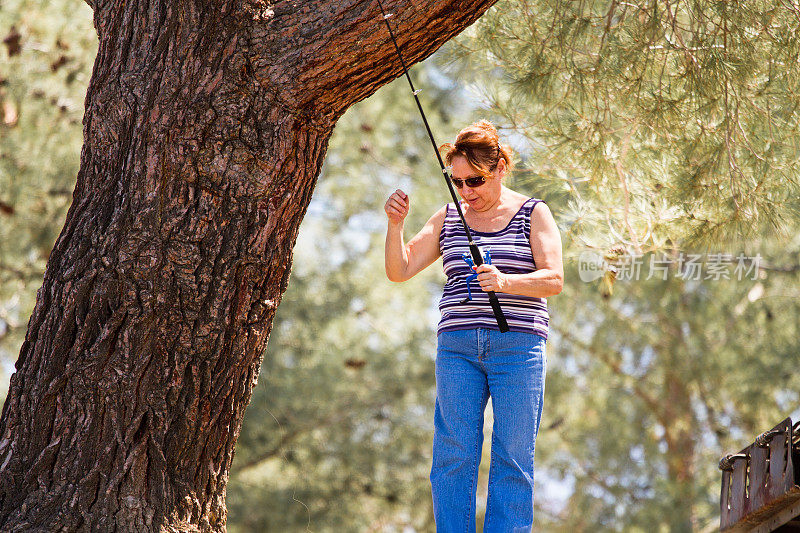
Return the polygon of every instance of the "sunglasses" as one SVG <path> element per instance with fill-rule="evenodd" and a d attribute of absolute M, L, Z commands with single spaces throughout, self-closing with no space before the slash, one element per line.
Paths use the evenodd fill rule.
<path fill-rule="evenodd" d="M 485 184 L 486 178 L 482 176 L 469 177 L 471 178 L 461 179 L 451 178 L 452 183 L 459 189 L 465 184 L 471 188 L 475 188 Z"/>

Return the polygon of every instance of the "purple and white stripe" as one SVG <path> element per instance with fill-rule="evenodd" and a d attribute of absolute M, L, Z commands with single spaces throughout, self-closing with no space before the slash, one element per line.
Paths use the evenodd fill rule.
<path fill-rule="evenodd" d="M 462 254 L 469 251 L 467 238 L 455 207 L 452 203 L 447 205 L 446 217 L 439 239 L 444 271 L 447 277 L 439 304 L 441 315 L 437 333 L 480 327 L 499 330 L 487 295 L 476 280 L 471 281 L 472 300 L 464 304 L 459 303 L 468 296 L 466 278 L 473 272 L 462 258 Z M 470 229 L 474 240 L 482 250 L 490 249 L 492 262 L 502 273 L 519 274 L 537 270 L 530 248 L 530 223 L 531 213 L 535 205 L 543 200 L 529 198 L 520 208 L 505 228 L 497 232 L 481 232 Z M 535 333 L 547 338 L 549 321 L 546 298 L 537 298 L 496 292 L 511 331 Z"/>

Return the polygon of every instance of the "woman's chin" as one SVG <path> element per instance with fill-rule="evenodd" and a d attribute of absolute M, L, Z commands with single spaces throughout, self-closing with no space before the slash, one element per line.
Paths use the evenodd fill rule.
<path fill-rule="evenodd" d="M 471 208 L 476 208 L 480 206 L 481 202 L 480 198 L 476 198 L 476 199 L 469 200 L 465 199 L 465 200 Z"/>

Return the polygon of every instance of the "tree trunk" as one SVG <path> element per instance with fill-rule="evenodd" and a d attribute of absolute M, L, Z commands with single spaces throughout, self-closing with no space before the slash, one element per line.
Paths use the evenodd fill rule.
<path fill-rule="evenodd" d="M 93 3 L 99 48 L 87 96 L 80 171 L 65 225 L 51 253 L 0 421 L 0 529 L 4 531 L 225 531 L 227 475 L 246 406 L 256 381 L 275 310 L 287 285 L 298 227 L 309 203 L 335 122 L 347 109 L 402 72 L 376 3 L 366 0 L 197 4 L 167 1 L 102 3 Z M 495 1 L 384 0 L 409 65 L 424 58 L 482 14 Z"/>
<path fill-rule="evenodd" d="M 671 509 L 668 517 L 669 531 L 673 533 L 688 533 L 694 530 L 696 492 L 696 455 L 695 444 L 700 435 L 699 427 L 692 403 L 692 393 L 687 378 L 693 375 L 689 361 L 692 356 L 690 347 L 684 340 L 682 329 L 685 313 L 691 313 L 691 306 L 687 299 L 687 289 L 683 283 L 677 283 L 675 290 L 680 292 L 678 310 L 669 322 L 664 322 L 664 330 L 669 340 L 661 356 L 666 362 L 662 379 L 663 388 L 662 392 L 663 404 L 662 419 L 665 433 L 666 451 L 665 455 L 669 485 Z"/>
<path fill-rule="evenodd" d="M 698 437 L 698 427 L 692 409 L 690 391 L 678 373 L 670 369 L 665 373 L 664 418 L 668 425 L 665 429 L 667 474 L 671 494 L 672 508 L 668 520 L 670 533 L 688 533 L 694 530 L 694 506 L 696 500 L 695 441 Z M 685 355 L 685 352 L 677 352 Z"/>

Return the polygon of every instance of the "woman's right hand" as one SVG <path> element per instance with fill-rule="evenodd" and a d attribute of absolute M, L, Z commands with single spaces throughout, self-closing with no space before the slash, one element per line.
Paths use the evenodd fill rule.
<path fill-rule="evenodd" d="M 396 225 L 401 225 L 408 214 L 410 210 L 410 197 L 400 189 L 397 189 L 389 198 L 385 204 L 384 208 L 390 223 Z"/>

